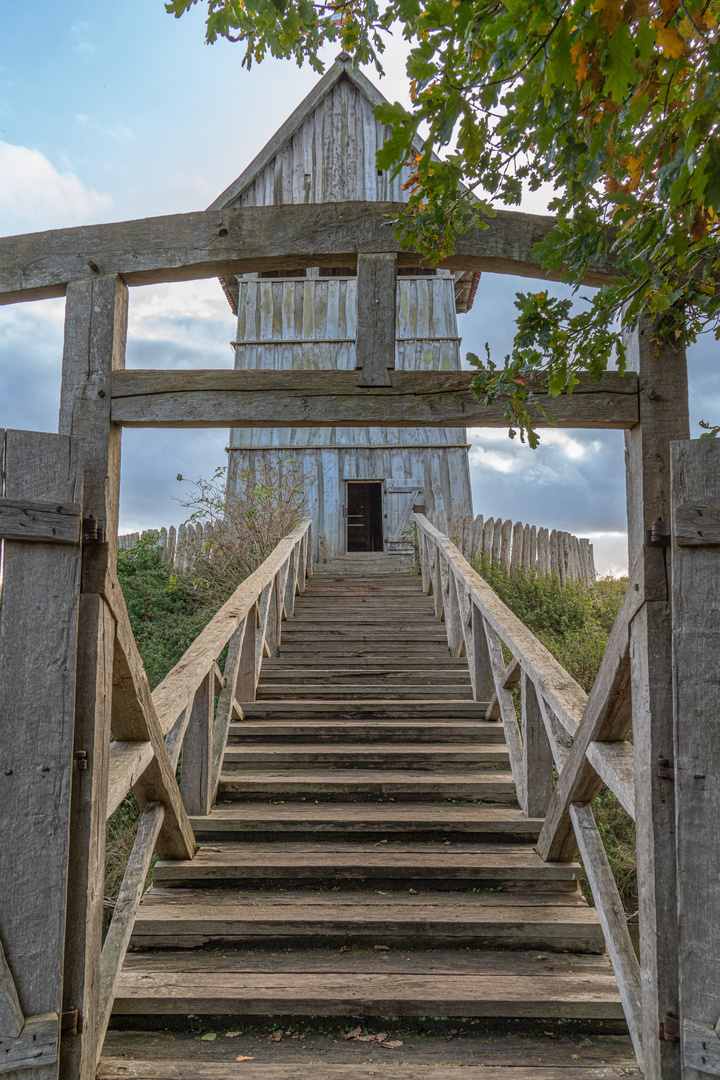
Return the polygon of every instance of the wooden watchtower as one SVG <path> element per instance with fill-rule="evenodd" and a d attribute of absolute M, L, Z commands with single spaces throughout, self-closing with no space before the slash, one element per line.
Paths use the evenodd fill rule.
<path fill-rule="evenodd" d="M 403 533 L 415 503 L 426 504 L 428 511 L 472 512 L 467 436 L 461 427 L 335 427 L 232 429 L 229 471 L 231 478 L 261 464 L 291 458 L 310 481 L 310 507 L 317 554 L 331 558 L 350 552 L 402 553 L 409 548 Z M 242 174 L 219 197 L 209 209 L 295 204 L 404 201 L 408 169 L 395 179 L 375 166 L 376 153 L 388 131 L 374 119 L 373 109 L 386 99 L 342 54 Z M 236 370 L 355 370 L 357 364 L 357 267 L 280 268 L 220 279 L 238 321 L 234 345 Z M 395 369 L 405 371 L 455 371 L 461 369 L 456 315 L 471 308 L 480 275 L 474 271 L 408 267 L 397 272 Z"/>

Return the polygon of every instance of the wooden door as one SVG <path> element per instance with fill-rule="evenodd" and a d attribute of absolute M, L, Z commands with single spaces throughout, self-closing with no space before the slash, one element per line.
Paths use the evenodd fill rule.
<path fill-rule="evenodd" d="M 423 502 L 423 483 L 413 479 L 390 479 L 385 480 L 386 549 L 388 554 L 404 554 L 413 552 L 413 544 L 409 535 L 403 535 L 409 524 L 414 503 Z"/>
<path fill-rule="evenodd" d="M 349 481 L 346 485 L 346 499 L 347 553 L 358 552 L 383 553 L 383 537 L 382 481 Z"/>

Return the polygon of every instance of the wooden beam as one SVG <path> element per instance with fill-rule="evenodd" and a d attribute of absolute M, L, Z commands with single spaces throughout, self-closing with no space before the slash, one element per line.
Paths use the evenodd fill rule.
<path fill-rule="evenodd" d="M 634 753 L 632 744 L 628 742 L 598 742 L 594 741 L 589 744 L 586 752 L 587 758 L 603 782 L 613 793 L 630 816 L 635 819 Z"/>
<path fill-rule="evenodd" d="M 7 1038 L 0 1035 L 0 1075 L 14 1073 L 23 1069 L 23 1077 L 31 1076 L 33 1080 L 43 1080 L 47 1077 L 57 1076 L 57 1065 L 59 1030 L 59 1018 L 55 1012 L 28 1017 L 18 1038 Z"/>
<path fill-rule="evenodd" d="M 0 940 L 0 1037 L 18 1038 L 26 1021 L 18 998 L 17 990 L 13 976 L 6 959 L 3 947 Z"/>
<path fill-rule="evenodd" d="M 86 754 L 87 769 L 78 773 L 73 787 L 68 880 L 68 908 L 74 912 L 66 927 L 62 1012 L 76 1010 L 83 1021 L 78 1029 L 61 1034 L 61 1074 L 80 1080 L 93 1080 L 99 1051 L 93 1040 L 99 989 L 99 962 L 102 939 L 108 761 L 111 717 L 114 621 L 102 595 L 109 569 L 114 569 L 118 514 L 121 430 L 110 422 L 110 372 L 124 366 L 127 319 L 127 287 L 114 275 L 73 282 L 67 290 L 59 430 L 83 440 L 83 515 L 94 517 L 105 533 L 105 542 L 90 542 L 83 545 L 82 582 L 77 647 L 77 676 L 74 751 Z"/>
<path fill-rule="evenodd" d="M 672 548 L 672 624 L 675 731 L 674 790 L 676 803 L 680 1013 L 685 1043 L 682 1080 L 700 1080 L 707 1073 L 720 1074 L 720 1043 L 708 1033 L 705 1053 L 697 1040 L 689 1043 L 690 1025 L 717 1025 L 720 1014 L 720 989 L 717 976 L 720 956 L 717 928 L 720 921 L 720 884 L 716 870 L 720 848 L 717 825 L 720 814 L 720 779 L 717 768 L 720 757 L 720 686 L 717 663 L 720 641 L 720 579 L 718 550 L 708 546 L 682 546 L 677 539 Z M 673 532 L 677 537 L 677 520 L 688 504 L 717 506 L 720 502 L 720 443 L 712 438 L 673 443 L 671 464 Z"/>
<path fill-rule="evenodd" d="M 61 1012 L 63 979 L 62 960 L 68 905 L 66 901 L 71 795 L 81 775 L 73 772 L 73 738 L 75 703 L 75 643 L 77 633 L 81 570 L 80 550 L 78 546 L 30 543 L 3 541 L 3 577 L 0 622 L 0 834 L 3 838 L 0 878 L 0 909 L 5 960 L 3 975 L 3 1035 L 11 1038 L 0 1050 L 0 1061 L 27 1062 L 29 1044 L 17 1030 L 20 1013 L 26 1018 L 55 1013 L 55 1045 L 57 1041 L 57 1016 Z M 8 499 L 79 503 L 82 491 L 82 455 L 79 439 L 35 432 L 8 431 L 0 436 L 0 465 L 3 469 Z M 58 1070 L 43 1053 L 34 1076 L 37 1080 L 53 1080 Z M 9 977 L 17 988 L 14 1003 Z"/>
<path fill-rule="evenodd" d="M 87 278 L 90 273 L 121 275 L 129 286 L 234 275 L 247 272 L 315 266 L 354 266 L 360 253 L 398 253 L 398 266 L 422 266 L 421 255 L 403 250 L 390 221 L 406 208 L 404 203 L 352 202 L 347 203 L 286 205 L 213 210 L 0 238 L 0 305 L 64 295 L 69 283 Z M 551 217 L 500 210 L 480 228 L 458 235 L 454 255 L 438 264 L 449 269 L 486 271 L 559 281 L 562 275 L 545 272 L 532 254 L 533 246 L 545 238 L 555 222 Z M 606 266 L 590 268 L 583 284 L 600 286 L 611 280 Z"/>
<path fill-rule="evenodd" d="M 79 504 L 4 498 L 0 498 L 0 539 L 27 541 L 32 540 L 53 543 L 80 543 L 80 508 Z"/>
<path fill-rule="evenodd" d="M 628 339 L 628 367 L 639 374 L 640 424 L 625 434 L 629 565 L 637 565 L 646 603 L 631 625 L 631 680 L 636 800 L 636 835 L 640 947 L 643 976 L 643 1005 L 646 1079 L 651 1080 L 676 1080 L 680 1067 L 679 1044 L 659 1038 L 659 1026 L 665 1015 L 678 1015 L 677 950 L 677 884 L 675 845 L 675 802 L 672 782 L 658 775 L 658 759 L 674 760 L 671 618 L 667 569 L 667 548 L 646 544 L 646 532 L 658 518 L 669 523 L 671 514 L 670 441 L 689 439 L 687 372 L 685 351 L 655 340 L 646 322 Z"/>
<path fill-rule="evenodd" d="M 362 387 L 391 386 L 389 371 L 395 368 L 396 324 L 397 258 L 395 254 L 373 254 L 358 255 L 357 266 L 357 316 L 356 365 L 363 370 L 358 385 Z"/>
<path fill-rule="evenodd" d="M 469 391 L 474 372 L 393 372 L 392 386 L 358 387 L 357 373 L 333 371 L 290 371 L 136 370 L 117 372 L 112 381 L 112 422 L 126 427 L 287 427 L 351 425 L 358 426 L 396 425 L 401 426 L 508 427 L 502 401 L 486 407 Z M 626 429 L 638 423 L 637 379 L 631 375 L 623 378 L 616 372 L 606 372 L 598 383 L 589 376 L 582 376 L 572 395 L 551 396 L 538 392 L 538 400 L 560 427 Z M 538 427 L 549 426 L 542 416 L 537 416 Z"/>

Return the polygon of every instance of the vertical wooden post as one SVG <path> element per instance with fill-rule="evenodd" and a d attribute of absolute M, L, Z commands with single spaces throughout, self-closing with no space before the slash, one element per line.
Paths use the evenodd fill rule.
<path fill-rule="evenodd" d="M 256 653 L 258 614 L 258 608 L 255 604 L 247 616 L 245 630 L 243 637 L 240 660 L 236 684 L 236 698 L 241 703 L 255 701 L 256 686 L 258 681 L 256 659 Z"/>
<path fill-rule="evenodd" d="M 714 1030 L 720 1016 L 720 986 L 717 975 L 720 962 L 720 943 L 717 932 L 720 921 L 720 888 L 717 872 L 720 850 L 718 823 L 720 819 L 720 723 L 720 682 L 717 665 L 720 648 L 720 531 L 717 524 L 720 507 L 720 440 L 705 439 L 674 443 L 672 447 L 672 618 L 675 731 L 675 796 L 676 804 L 679 940 L 679 980 L 680 1014 L 684 1038 L 682 1080 L 700 1080 L 708 1074 L 700 1067 L 709 1055 L 700 1052 L 705 1041 L 716 1064 L 720 1057 L 720 1042 Z M 695 1038 L 695 1054 L 688 1040 L 688 1026 L 708 1025 L 703 1038 Z M 714 532 L 709 522 L 714 515 Z"/>
<path fill-rule="evenodd" d="M 521 678 L 521 717 L 523 760 L 526 800 L 524 808 L 525 815 L 530 818 L 545 816 L 552 791 L 553 759 L 550 744 L 539 706 L 534 685 L 523 670 Z"/>
<path fill-rule="evenodd" d="M 646 602 L 631 624 L 631 675 L 636 793 L 636 822 L 643 1013 L 644 1068 L 647 1080 L 669 1080 L 680 1075 L 679 1043 L 663 1040 L 659 1034 L 664 1015 L 678 1015 L 677 958 L 677 925 L 674 794 L 672 781 L 658 777 L 658 760 L 673 758 L 673 721 L 671 675 L 671 632 L 666 549 L 645 544 L 645 532 L 656 519 L 670 520 L 670 441 L 689 439 L 686 359 L 684 351 L 653 340 L 647 323 L 627 339 L 629 369 L 639 373 L 639 424 L 626 433 L 626 471 L 630 570 L 637 568 Z"/>
<path fill-rule="evenodd" d="M 79 774 L 73 772 L 73 720 L 75 708 L 75 656 L 81 573 L 80 544 L 5 541 L 0 635 L 0 831 L 3 841 L 0 881 L 0 928 L 7 964 L 3 964 L 4 998 L 15 998 L 10 1017 L 5 1011 L 2 1034 L 13 1039 L 21 1034 L 23 1019 L 44 1014 L 57 1014 L 48 1024 L 57 1044 L 62 998 L 62 964 L 66 918 L 66 884 L 71 794 Z M 81 503 L 82 492 L 80 441 L 37 432 L 0 431 L 0 476 L 5 475 L 5 496 L 16 499 Z M 22 1070 L 22 1076 L 40 1080 L 55 1080 L 59 1066 L 50 1044 L 37 1067 Z"/>
<path fill-rule="evenodd" d="M 395 368 L 397 256 L 393 254 L 359 254 L 357 269 L 357 316 L 356 365 L 362 372 L 358 386 L 391 386 L 391 380 L 388 371 Z"/>
<path fill-rule="evenodd" d="M 471 673 L 475 701 L 489 703 L 494 693 L 494 682 L 482 616 L 476 605 L 472 603 L 472 627 L 473 649 L 472 655 L 473 669 Z"/>
<path fill-rule="evenodd" d="M 121 278 L 109 275 L 69 284 L 67 292 L 59 430 L 83 439 L 83 514 L 95 519 L 101 538 L 84 543 L 79 631 L 74 752 L 86 752 L 87 767 L 73 786 L 68 883 L 68 917 L 66 925 L 63 1011 L 78 1010 L 78 1027 L 63 1035 L 61 1043 L 61 1075 L 64 1080 L 93 1080 L 99 1048 L 94 1044 L 98 1008 L 105 858 L 105 827 L 114 645 L 114 621 L 102 596 L 110 586 L 109 574 L 116 566 L 121 429 L 110 422 L 111 372 L 124 367 L 127 324 L 127 289 Z"/>
<path fill-rule="evenodd" d="M 215 673 L 211 671 L 205 678 L 196 692 L 189 722 L 183 743 L 180 788 L 183 803 L 189 815 L 205 816 L 210 812 L 214 791 L 212 771 L 215 693 Z"/>

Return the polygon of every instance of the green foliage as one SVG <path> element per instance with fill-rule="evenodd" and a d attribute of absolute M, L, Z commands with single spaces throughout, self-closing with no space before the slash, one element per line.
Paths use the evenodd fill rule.
<path fill-rule="evenodd" d="M 141 538 L 134 548 L 118 551 L 118 576 L 123 590 L 134 635 L 152 688 L 158 684 L 177 662 L 214 612 L 198 609 L 193 605 L 170 565 L 161 560 L 158 544 L 159 533 L 151 532 Z"/>
<path fill-rule="evenodd" d="M 476 568 L 498 595 L 582 686 L 588 692 L 596 675 L 611 628 L 618 611 L 627 586 L 627 579 L 603 578 L 590 590 L 573 581 L 562 587 L 557 577 L 545 577 L 530 573 L 508 574 L 501 565 L 484 562 Z"/>
<path fill-rule="evenodd" d="M 519 205 L 524 191 L 551 186 L 556 225 L 534 251 L 545 267 L 578 287 L 591 267 L 612 270 L 613 277 L 578 314 L 541 293 L 518 295 L 521 318 L 511 354 L 482 366 L 474 391 L 486 401 L 504 400 L 509 422 L 523 434 L 538 416 L 529 376 L 553 393 L 571 390 L 579 370 L 599 377 L 615 354 L 622 370 L 625 354 L 620 330 L 635 328 L 642 317 L 652 319 L 655 338 L 681 346 L 708 330 L 720 335 L 720 0 L 481 0 L 391 0 L 380 10 L 376 0 L 208 0 L 207 41 L 223 36 L 246 44 L 245 63 L 262 59 L 266 52 L 322 68 L 318 49 L 335 40 L 359 63 L 374 61 L 378 70 L 387 35 L 399 30 L 411 46 L 406 64 L 413 105 L 386 104 L 375 115 L 391 131 L 377 158 L 378 167 L 396 173 L 409 164 L 409 205 L 396 224 L 407 245 L 438 261 L 452 252 L 456 234 L 469 227 L 485 227 L 498 206 Z M 166 9 L 179 17 L 198 0 L 173 0 Z"/>

